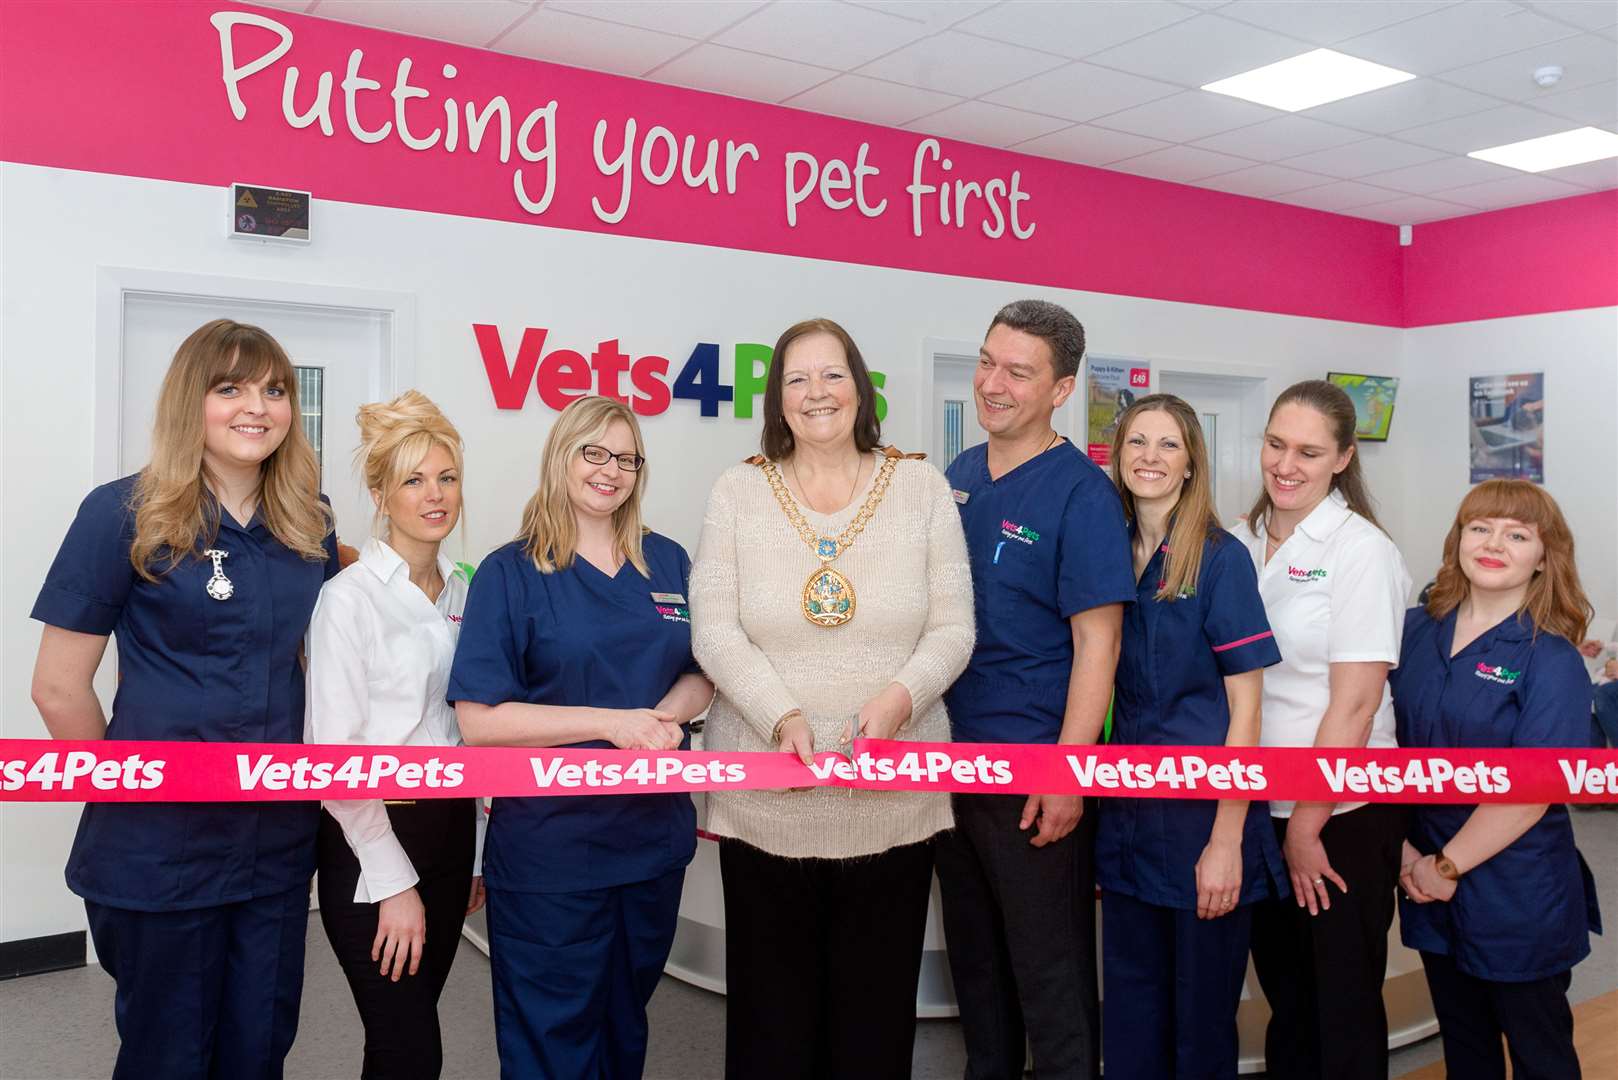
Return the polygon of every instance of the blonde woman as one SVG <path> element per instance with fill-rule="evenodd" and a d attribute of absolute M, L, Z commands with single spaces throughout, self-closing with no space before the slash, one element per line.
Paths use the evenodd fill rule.
<path fill-rule="evenodd" d="M 467 579 L 440 550 L 462 511 L 462 442 L 456 429 L 430 399 L 415 390 L 359 409 L 361 472 L 377 509 L 374 526 L 356 561 L 325 585 L 309 630 L 307 742 L 328 744 L 456 746 L 462 738 L 445 693 L 467 592 Z M 437 1079 L 443 1067 L 437 1004 L 455 957 L 464 918 L 481 906 L 481 878 L 475 877 L 475 824 L 482 816 L 476 799 L 460 798 L 413 802 L 325 801 L 320 823 L 318 857 L 321 920 L 350 985 L 366 1032 L 362 1076 L 368 1080 Z"/>
<path fill-rule="evenodd" d="M 675 750 L 689 745 L 684 725 L 706 709 L 714 691 L 693 662 L 686 594 L 691 560 L 677 542 L 643 528 L 641 509 L 648 473 L 644 441 L 632 410 L 609 398 L 585 396 L 561 412 L 544 445 L 538 488 L 526 506 L 520 536 L 483 560 L 471 589 L 448 690 L 469 745 Z M 688 794 L 501 798 L 494 800 L 484 861 L 497 1040 L 503 1075 L 542 1078 L 639 1077 L 647 1045 L 646 1008 L 672 944 L 685 868 L 695 852 L 695 814 Z"/>
<path fill-rule="evenodd" d="M 180 345 L 160 390 L 150 463 L 137 474 L 98 487 L 82 502 L 31 614 L 45 624 L 34 675 L 32 696 L 53 738 L 296 743 L 302 739 L 305 687 L 297 656 L 321 583 L 338 570 L 330 513 L 318 491 L 319 465 L 300 424 L 295 373 L 281 345 L 259 328 L 218 319 L 199 328 Z M 303 974 L 309 879 L 314 868 L 317 809 L 311 802 L 254 804 L 93 804 L 86 806 L 67 866 L 67 884 L 84 899 L 99 961 L 116 982 L 115 1016 L 121 1042 L 114 1078 L 278 1078 L 296 1031 Z M 91 684 L 110 635 L 116 635 L 120 678 L 109 721 Z"/>

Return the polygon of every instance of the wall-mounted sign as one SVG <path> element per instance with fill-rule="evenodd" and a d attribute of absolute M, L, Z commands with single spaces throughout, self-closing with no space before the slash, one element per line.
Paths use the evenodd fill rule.
<path fill-rule="evenodd" d="M 1105 466 L 1110 463 L 1111 447 L 1118 418 L 1137 398 L 1150 393 L 1150 370 L 1147 362 L 1088 357 L 1086 363 L 1087 455 L 1098 465 Z"/>
<path fill-rule="evenodd" d="M 1469 407 L 1470 481 L 1474 483 L 1493 478 L 1520 478 L 1544 483 L 1544 373 L 1475 376 L 1470 379 Z"/>
<path fill-rule="evenodd" d="M 1356 438 L 1361 442 L 1387 441 L 1394 409 L 1399 379 L 1392 377 L 1330 372 L 1326 380 L 1340 387 L 1347 393 L 1354 405 L 1356 413 Z"/>
<path fill-rule="evenodd" d="M 725 402 L 736 419 L 751 419 L 755 414 L 755 398 L 764 392 L 772 354 L 771 346 L 752 341 L 734 344 L 733 380 L 726 384 L 721 368 L 721 345 L 710 342 L 696 342 L 677 374 L 667 356 L 634 354 L 621 348 L 618 337 L 599 341 L 589 353 L 569 348 L 547 349 L 550 330 L 542 327 L 525 327 L 514 354 L 508 353 L 497 325 L 473 324 L 474 334 L 497 409 L 520 411 L 535 394 L 545 406 L 558 412 L 578 397 L 597 394 L 629 404 L 638 415 L 664 414 L 675 400 L 696 401 L 704 417 L 717 417 Z M 886 385 L 886 374 L 872 370 L 878 421 L 886 419 L 889 407 L 880 390 Z"/>
<path fill-rule="evenodd" d="M 234 182 L 231 186 L 230 235 L 241 238 L 307 243 L 311 240 L 310 219 L 312 199 L 310 192 Z"/>

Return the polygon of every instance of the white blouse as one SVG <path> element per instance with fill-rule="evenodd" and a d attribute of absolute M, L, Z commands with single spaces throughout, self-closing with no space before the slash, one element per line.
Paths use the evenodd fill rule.
<path fill-rule="evenodd" d="M 469 583 L 441 553 L 437 565 L 445 584 L 435 604 L 409 578 L 409 567 L 385 542 L 370 538 L 363 546 L 357 561 L 325 583 L 312 616 L 307 639 L 306 743 L 328 744 L 461 746 L 462 742 L 454 709 L 446 700 L 446 692 Z M 420 878 L 393 832 L 382 800 L 324 800 L 321 805 L 338 821 L 362 868 L 353 900 L 358 903 L 377 902 L 412 887 Z M 485 822 L 480 800 L 477 839 L 479 866 Z"/>

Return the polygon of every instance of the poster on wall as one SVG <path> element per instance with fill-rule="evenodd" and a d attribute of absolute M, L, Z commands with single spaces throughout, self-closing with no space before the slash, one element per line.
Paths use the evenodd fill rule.
<path fill-rule="evenodd" d="M 1356 413 L 1356 438 L 1363 442 L 1382 442 L 1388 440 L 1399 379 L 1392 377 L 1332 372 L 1327 374 L 1327 381 L 1343 388 L 1353 402 Z"/>
<path fill-rule="evenodd" d="M 1544 377 L 1542 373 L 1477 376 L 1471 378 L 1469 400 L 1470 479 L 1472 483 L 1494 478 L 1521 478 L 1542 484 L 1544 480 Z"/>
<path fill-rule="evenodd" d="M 1111 448 L 1118 418 L 1137 398 L 1150 392 L 1150 369 L 1146 362 L 1089 356 L 1086 361 L 1087 454 L 1096 465 L 1107 466 L 1110 462 Z"/>

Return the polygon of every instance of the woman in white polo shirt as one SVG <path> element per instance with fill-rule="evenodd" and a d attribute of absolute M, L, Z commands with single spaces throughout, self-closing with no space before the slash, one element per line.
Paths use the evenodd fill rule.
<path fill-rule="evenodd" d="M 1267 616 L 1283 657 L 1264 676 L 1262 744 L 1268 746 L 1395 747 L 1395 722 L 1386 675 L 1397 664 L 1410 578 L 1400 553 L 1375 519 L 1356 451 L 1354 406 L 1342 388 L 1314 379 L 1290 387 L 1272 405 L 1260 456 L 1264 489 L 1238 534 L 1251 551 Z M 1295 895 L 1258 904 L 1253 917 L 1252 950 L 1258 975 L 1273 1012 L 1266 1039 L 1267 1075 L 1274 1079 L 1387 1077 L 1386 1020 L 1381 994 L 1404 828 L 1402 809 L 1388 804 L 1270 802 L 1270 809 Z"/>
<path fill-rule="evenodd" d="M 310 743 L 455 746 L 462 742 L 455 712 L 445 696 L 468 588 L 467 577 L 439 549 L 461 516 L 462 442 L 457 430 L 430 400 L 413 389 L 388 402 L 365 405 L 358 412 L 364 480 L 377 505 L 376 535 L 366 541 L 356 562 L 331 579 L 322 590 L 309 627 L 306 739 Z M 353 993 L 365 1032 L 362 1074 L 368 1080 L 434 1080 L 441 1074 L 443 1050 L 436 1006 L 454 961 L 464 918 L 484 902 L 476 848 L 482 813 L 472 797 L 410 801 L 326 800 L 318 834 L 318 882 L 321 920 Z"/>

